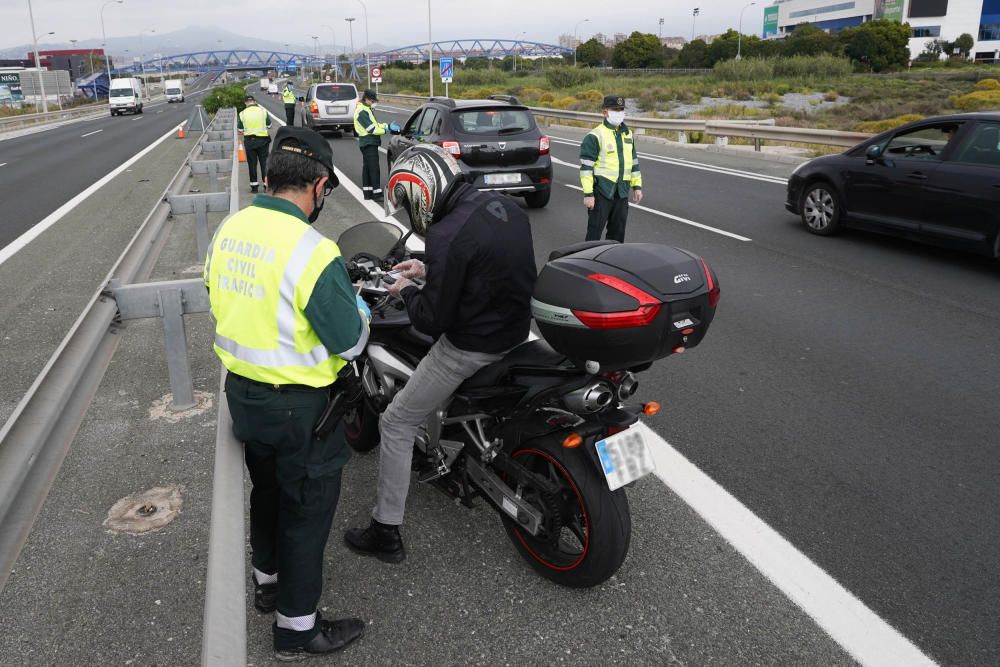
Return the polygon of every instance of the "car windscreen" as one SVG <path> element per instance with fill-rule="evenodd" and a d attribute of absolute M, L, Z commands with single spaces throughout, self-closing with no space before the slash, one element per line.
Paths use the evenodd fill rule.
<path fill-rule="evenodd" d="M 134 96 L 134 91 L 130 88 L 113 88 L 110 92 L 110 97 L 130 97 Z"/>
<path fill-rule="evenodd" d="M 357 99 L 357 91 L 353 86 L 347 85 L 322 85 L 316 87 L 315 99 L 322 101 L 344 101 Z"/>
<path fill-rule="evenodd" d="M 180 94 L 181 90 L 180 88 L 168 88 L 166 91 L 167 94 Z"/>
<path fill-rule="evenodd" d="M 456 128 L 460 133 L 476 135 L 515 134 L 533 129 L 534 123 L 530 112 L 524 109 L 492 108 L 477 108 L 479 109 L 460 110 L 453 112 Z"/>

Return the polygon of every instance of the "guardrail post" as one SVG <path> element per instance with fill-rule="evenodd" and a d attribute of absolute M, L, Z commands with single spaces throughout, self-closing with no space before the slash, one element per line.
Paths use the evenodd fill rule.
<path fill-rule="evenodd" d="M 678 143 L 685 144 L 689 143 L 688 133 L 684 131 L 678 131 Z"/>
<path fill-rule="evenodd" d="M 207 212 L 229 212 L 230 194 L 225 191 L 219 192 L 173 195 L 168 196 L 172 214 L 194 214 L 195 218 L 197 242 L 200 261 L 204 261 L 207 255 L 209 240 L 207 217 Z M 200 161 L 193 161 L 191 170 L 196 174 L 195 166 Z M 205 167 L 206 171 L 213 166 L 211 161 L 203 161 L 208 163 Z"/>
<path fill-rule="evenodd" d="M 754 141 L 754 148 L 756 152 L 760 152 L 762 149 L 763 140 L 759 138 L 755 138 Z"/>
<path fill-rule="evenodd" d="M 195 405 L 189 358 L 188 360 L 186 334 L 183 319 L 183 308 L 181 291 L 177 289 L 168 289 L 159 291 L 158 296 L 162 315 L 169 380 L 173 399 L 170 408 L 176 411 L 188 409 Z"/>

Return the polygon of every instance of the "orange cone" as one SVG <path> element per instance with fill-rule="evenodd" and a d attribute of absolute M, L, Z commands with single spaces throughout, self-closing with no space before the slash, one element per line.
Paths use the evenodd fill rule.
<path fill-rule="evenodd" d="M 238 150 L 238 162 L 244 163 L 247 161 L 243 142 L 240 140 Z"/>
<path fill-rule="evenodd" d="M 180 139 L 184 139 L 186 136 L 183 126 L 182 126 L 178 128 L 177 138 Z"/>

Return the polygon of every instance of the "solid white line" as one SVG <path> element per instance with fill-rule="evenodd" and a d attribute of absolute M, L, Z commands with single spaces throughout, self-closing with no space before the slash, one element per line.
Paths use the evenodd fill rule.
<path fill-rule="evenodd" d="M 6 163 L 0 163 L 0 167 L 6 166 L 8 163 L 4 162 Z"/>
<path fill-rule="evenodd" d="M 639 204 L 629 203 L 629 207 L 637 209 L 681 223 L 728 237 L 744 242 L 751 242 L 752 239 L 730 232 L 716 228 L 684 218 L 659 211 Z M 565 186 L 583 192 L 582 187 L 570 184 L 564 184 Z"/>
<path fill-rule="evenodd" d="M 81 135 L 81 138 L 87 137 L 98 133 L 103 132 L 103 129 L 99 129 L 94 131 Z"/>
<path fill-rule="evenodd" d="M 18 252 L 111 180 L 124 171 L 175 133 L 183 123 L 173 128 L 93 184 L 65 203 L 21 235 L 4 248 L 0 249 L 0 266 Z"/>
<path fill-rule="evenodd" d="M 644 430 L 653 444 L 650 448 L 656 464 L 656 475 L 769 580 L 808 615 L 862 665 L 911 667 L 935 665 L 935 662 L 791 544 L 647 426 L 642 424 Z"/>
<path fill-rule="evenodd" d="M 787 179 L 763 174 L 691 161 L 679 158 L 667 157 L 645 153 L 638 153 L 639 158 L 667 164 L 716 173 L 779 185 L 787 185 Z M 551 142 L 578 147 L 581 143 L 549 135 Z"/>
<path fill-rule="evenodd" d="M 131 120 L 135 121 L 143 119 L 144 116 L 140 115 L 137 115 Z"/>

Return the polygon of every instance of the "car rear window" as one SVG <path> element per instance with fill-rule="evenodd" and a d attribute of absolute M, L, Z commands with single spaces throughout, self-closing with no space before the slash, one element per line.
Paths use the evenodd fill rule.
<path fill-rule="evenodd" d="M 352 85 L 322 85 L 317 87 L 315 95 L 316 99 L 322 101 L 336 101 L 353 100 L 357 98 L 357 91 Z"/>
<path fill-rule="evenodd" d="M 462 133 L 477 135 L 502 134 L 514 134 L 530 130 L 534 127 L 533 117 L 526 109 L 508 109 L 504 108 L 496 109 L 485 108 L 481 109 L 460 110 L 454 112 L 456 129 Z"/>

